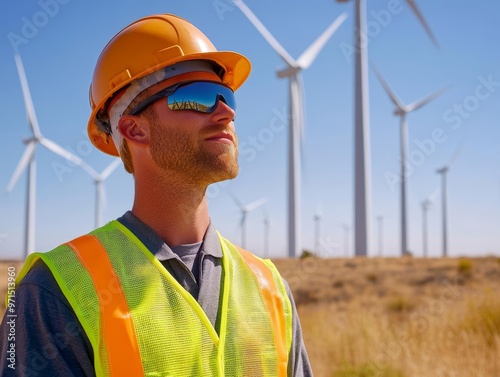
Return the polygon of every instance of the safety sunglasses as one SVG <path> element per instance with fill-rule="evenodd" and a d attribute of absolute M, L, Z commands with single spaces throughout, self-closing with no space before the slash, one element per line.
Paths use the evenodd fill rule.
<path fill-rule="evenodd" d="M 220 100 L 232 109 L 236 111 L 236 105 L 233 91 L 229 88 L 217 82 L 199 81 L 193 82 L 184 82 L 165 88 L 142 102 L 132 109 L 129 115 L 138 115 L 156 101 L 166 98 L 168 106 L 172 111 L 187 110 L 191 110 L 204 113 L 212 113 L 217 107 Z"/>

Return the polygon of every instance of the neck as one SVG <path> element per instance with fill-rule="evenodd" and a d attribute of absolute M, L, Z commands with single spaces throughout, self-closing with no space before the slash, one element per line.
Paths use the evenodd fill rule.
<path fill-rule="evenodd" d="M 196 243 L 202 241 L 210 221 L 208 211 L 208 206 L 205 194 L 206 186 L 196 186 L 180 182 L 153 182 L 149 180 L 135 179 L 135 195 L 132 213 L 156 232 L 166 244 L 172 247 L 184 244 Z M 150 184 L 141 184 L 137 182 L 150 182 Z"/>

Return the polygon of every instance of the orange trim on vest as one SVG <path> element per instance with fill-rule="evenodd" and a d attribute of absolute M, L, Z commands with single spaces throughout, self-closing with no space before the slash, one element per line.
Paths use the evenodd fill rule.
<path fill-rule="evenodd" d="M 99 301 L 102 332 L 104 339 L 109 367 L 110 376 L 144 376 L 144 372 L 135 331 L 130 312 L 122 287 L 109 259 L 106 251 L 96 236 L 84 235 L 67 243 L 74 251 L 92 279 Z"/>
<path fill-rule="evenodd" d="M 273 328 L 275 337 L 275 343 L 277 351 L 278 363 L 278 377 L 287 377 L 288 357 L 288 351 L 286 345 L 286 327 L 282 300 L 272 274 L 268 266 L 250 252 L 237 246 L 236 246 L 245 262 L 250 268 L 255 275 L 259 284 L 263 299 L 268 310 Z"/>

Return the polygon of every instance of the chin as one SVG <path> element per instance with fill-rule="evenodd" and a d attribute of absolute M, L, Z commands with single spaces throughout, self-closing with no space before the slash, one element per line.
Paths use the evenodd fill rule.
<path fill-rule="evenodd" d="M 210 184 L 233 179 L 237 177 L 239 171 L 239 167 L 236 163 L 236 165 L 226 167 L 225 169 L 217 170 L 219 171 L 214 171 L 209 180 L 210 180 Z"/>
<path fill-rule="evenodd" d="M 198 160 L 197 167 L 197 174 L 192 175 L 199 178 L 204 176 L 201 180 L 208 184 L 219 182 L 235 178 L 238 174 L 239 170 L 239 166 L 237 158 L 233 153 L 221 154 L 217 156 L 209 155 L 205 154 L 202 158 Z"/>

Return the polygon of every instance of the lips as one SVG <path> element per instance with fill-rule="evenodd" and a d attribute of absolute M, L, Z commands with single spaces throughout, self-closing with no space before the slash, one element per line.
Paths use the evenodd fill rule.
<path fill-rule="evenodd" d="M 214 141 L 231 142 L 231 144 L 234 140 L 232 135 L 228 133 L 221 132 L 213 135 L 211 135 L 205 138 L 205 140 L 210 141 Z"/>

